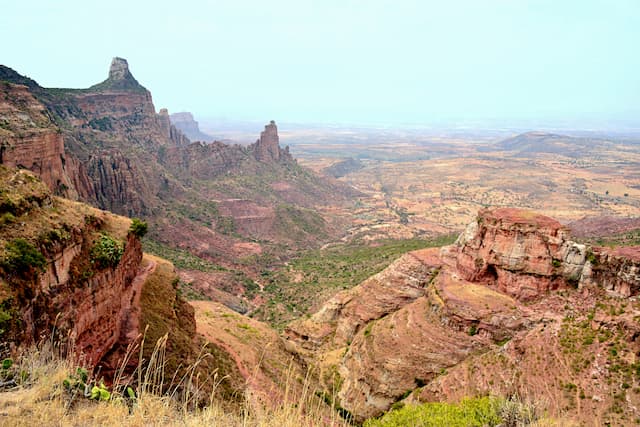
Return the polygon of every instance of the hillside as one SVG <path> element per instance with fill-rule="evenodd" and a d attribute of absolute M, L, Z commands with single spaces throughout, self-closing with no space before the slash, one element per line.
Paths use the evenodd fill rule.
<path fill-rule="evenodd" d="M 601 150 L 612 149 L 615 145 L 613 141 L 609 141 L 605 139 L 596 138 L 576 137 L 551 133 L 537 131 L 533 131 L 511 137 L 498 142 L 491 147 L 492 150 L 506 151 L 516 153 L 520 156 L 527 157 L 542 153 L 551 154 L 557 154 L 569 157 L 576 158 L 586 157 L 590 155 L 590 150 Z"/>
<path fill-rule="evenodd" d="M 199 405 L 209 402 L 211 392 L 215 389 L 219 407 L 232 413 L 245 405 L 245 393 L 256 397 L 247 405 L 252 410 L 282 401 L 285 389 L 294 394 L 301 392 L 301 386 L 286 382 L 305 378 L 302 368 L 290 358 L 277 334 L 266 325 L 239 315 L 219 304 L 203 301 L 191 305 L 181 295 L 177 273 L 171 262 L 142 252 L 140 239 L 147 229 L 144 223 L 97 209 L 81 203 L 53 196 L 46 186 L 30 172 L 0 166 L 0 342 L 0 357 L 13 359 L 37 357 L 38 351 L 50 351 L 63 362 L 75 364 L 85 370 L 95 385 L 102 381 L 114 390 L 124 384 L 142 392 L 145 382 L 153 381 L 153 393 L 190 394 L 192 400 Z M 0 390 L 20 386 L 16 381 L 5 383 L 7 373 L 4 367 L 0 372 Z M 158 369 L 158 351 L 160 351 L 162 375 L 155 373 L 151 381 L 142 371 Z M 192 379 L 173 382 L 186 375 L 194 375 Z M 267 355 L 258 349 L 271 348 Z"/>
<path fill-rule="evenodd" d="M 640 311 L 635 297 L 640 290 L 640 247 L 608 249 L 571 242 L 568 231 L 555 220 L 529 211 L 504 208 L 481 211 L 453 246 L 409 252 L 386 269 L 352 289 L 337 294 L 309 318 L 291 323 L 285 332 L 289 350 L 320 370 L 326 390 L 336 389 L 339 404 L 360 421 L 377 416 L 390 409 L 417 402 L 452 401 L 475 396 L 511 396 L 540 405 L 551 418 L 622 425 L 637 418 L 638 361 L 637 323 L 635 319 Z"/>
<path fill-rule="evenodd" d="M 1 333 L 3 342 L 12 343 L 3 354 L 17 360 L 29 377 L 17 381 L 12 367 L 2 369 L 0 376 L 14 378 L 0 398 L 11 426 L 19 420 L 39 420 L 45 414 L 70 422 L 97 418 L 82 401 L 62 411 L 69 394 L 55 392 L 55 381 L 77 381 L 74 364 L 87 367 L 91 384 L 125 398 L 125 385 L 134 389 L 139 403 L 128 414 L 118 411 L 118 399 L 100 403 L 102 416 L 120 424 L 131 424 L 140 416 L 147 422 L 160 414 L 175 422 L 219 422 L 228 425 L 270 425 L 267 420 L 276 417 L 310 425 L 341 425 L 339 415 L 370 425 L 425 419 L 428 426 L 447 420 L 453 424 L 495 425 L 517 416 L 532 422 L 541 417 L 560 426 L 595 420 L 599 424 L 623 425 L 637 418 L 638 358 L 640 267 L 640 247 L 605 248 L 572 242 L 568 229 L 552 219 L 533 212 L 509 208 L 484 209 L 451 246 L 411 250 L 357 286 L 337 293 L 309 317 L 296 320 L 285 329 L 284 340 L 271 328 L 212 301 L 185 302 L 175 268 L 166 260 L 142 253 L 139 237 L 146 232 L 141 223 L 53 195 L 31 172 L 0 166 L 0 245 Z M 322 255 L 330 264 L 315 267 L 347 272 L 351 262 L 365 272 L 412 242 L 382 246 L 378 262 L 375 253 L 354 253 L 354 262 L 332 249 L 338 258 Z M 19 350 L 53 342 L 68 359 L 35 360 L 45 349 L 19 354 Z M 317 256 L 293 264 L 292 274 L 306 272 L 304 265 L 323 258 Z M 195 373 L 187 385 L 159 379 Z M 326 273 L 322 289 L 334 286 Z M 156 400 L 164 391 L 171 399 Z M 150 413 L 144 405 L 159 405 Z M 156 374 L 135 375 L 143 369 Z M 216 399 L 211 401 L 209 393 L 214 387 Z M 131 352 L 137 342 L 143 348 Z M 370 419 L 387 413 L 380 421 Z"/>
<path fill-rule="evenodd" d="M 193 143 L 172 124 L 166 108 L 157 114 L 149 91 L 134 78 L 125 59 L 114 58 L 106 80 L 87 89 L 48 89 L 4 66 L 0 67 L 0 164 L 27 168 L 40 176 L 55 194 L 86 202 L 101 209 L 124 215 L 142 217 L 150 223 L 149 248 L 159 248 L 159 255 L 176 248 L 232 270 L 238 270 L 255 279 L 262 270 L 282 261 L 301 248 L 313 247 L 340 235 L 349 220 L 335 210 L 357 193 L 346 185 L 317 175 L 297 164 L 286 148 L 280 147 L 276 122 L 269 123 L 255 143 L 248 146 L 231 145 L 215 142 L 211 144 Z M 241 299 L 246 291 L 240 290 Z"/>

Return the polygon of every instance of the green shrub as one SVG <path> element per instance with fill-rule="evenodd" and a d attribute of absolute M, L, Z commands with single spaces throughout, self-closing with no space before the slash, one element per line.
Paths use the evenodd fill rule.
<path fill-rule="evenodd" d="M 111 394 L 103 383 L 98 384 L 100 385 L 94 385 L 91 390 L 91 394 L 90 398 L 94 400 L 105 401 L 106 401 L 110 400 L 111 396 Z"/>
<path fill-rule="evenodd" d="M 129 231 L 139 238 L 142 238 L 147 233 L 148 229 L 148 225 L 146 222 L 141 220 L 137 218 L 133 218 L 132 221 Z"/>
<path fill-rule="evenodd" d="M 102 233 L 95 243 L 91 251 L 91 263 L 100 269 L 112 267 L 116 267 L 120 261 L 124 251 L 122 244 L 110 236 Z"/>
<path fill-rule="evenodd" d="M 444 426 L 453 427 L 496 426 L 502 422 L 500 415 L 502 400 L 490 397 L 464 399 L 457 404 L 436 402 L 419 405 L 407 405 L 400 409 L 391 411 L 379 419 L 371 419 L 364 422 L 364 427 L 383 427 L 410 426 L 437 427 Z"/>
<path fill-rule="evenodd" d="M 477 325 L 473 324 L 469 327 L 468 334 L 468 335 L 473 336 L 475 336 L 478 332 Z"/>
<path fill-rule="evenodd" d="M 5 310 L 1 307 L 0 308 L 0 337 L 1 337 L 10 329 L 11 325 L 12 317 L 11 313 Z"/>
<path fill-rule="evenodd" d="M 6 370 L 5 371 L 11 368 L 13 364 L 13 360 L 9 358 L 6 358 L 2 360 L 2 370 Z"/>
<path fill-rule="evenodd" d="M 15 222 L 16 221 L 16 217 L 10 212 L 6 212 L 1 215 L 0 216 L 0 225 L 11 224 Z"/>
<path fill-rule="evenodd" d="M 30 277 L 33 272 L 44 271 L 47 262 L 45 258 L 38 249 L 27 241 L 21 238 L 16 238 L 6 244 L 7 255 L 0 263 L 5 272 L 11 274 L 15 274 L 24 278 Z"/>

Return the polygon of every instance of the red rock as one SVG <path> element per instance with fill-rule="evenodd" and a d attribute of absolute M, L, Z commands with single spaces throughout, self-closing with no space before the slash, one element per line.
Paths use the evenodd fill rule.
<path fill-rule="evenodd" d="M 453 246 L 414 252 L 403 256 L 382 272 L 350 290 L 339 293 L 308 319 L 294 322 L 285 331 L 288 349 L 325 373 L 338 371 L 341 379 L 325 384 L 328 390 L 337 386 L 341 406 L 350 411 L 358 421 L 379 415 L 409 391 L 423 384 L 436 383 L 443 371 L 496 348 L 495 344 L 524 334 L 539 322 L 562 321 L 565 302 L 558 302 L 553 289 L 583 286 L 577 305 L 603 291 L 623 296 L 637 295 L 640 289 L 640 248 L 609 249 L 592 248 L 570 241 L 568 231 L 555 220 L 535 213 L 513 209 L 482 210 Z M 526 351 L 525 345 L 515 351 Z"/>

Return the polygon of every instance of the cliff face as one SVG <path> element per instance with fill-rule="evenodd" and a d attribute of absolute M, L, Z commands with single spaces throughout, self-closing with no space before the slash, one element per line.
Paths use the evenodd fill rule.
<path fill-rule="evenodd" d="M 276 123 L 272 120 L 267 126 L 266 124 L 264 131 L 261 132 L 260 137 L 255 143 L 249 146 L 250 150 L 252 150 L 256 159 L 263 162 L 293 161 L 293 159 L 289 152 L 288 147 L 281 149 L 279 144 L 279 140 Z"/>
<path fill-rule="evenodd" d="M 569 241 L 569 232 L 553 219 L 531 212 L 508 208 L 480 212 L 477 222 L 471 223 L 456 242 L 457 248 L 456 268 L 465 279 L 473 281 L 483 281 L 494 282 L 500 290 L 521 300 L 535 298 L 548 291 L 565 285 L 567 281 L 579 281 L 586 259 L 586 246 Z"/>
<path fill-rule="evenodd" d="M 63 135 L 51 121 L 46 111 L 45 106 L 34 97 L 26 86 L 13 84 L 6 82 L 0 82 L 0 164 L 4 164 L 10 167 L 21 167 L 26 168 L 39 175 L 52 191 L 59 195 L 71 198 L 78 198 L 78 193 L 75 183 L 81 179 L 79 169 L 73 160 L 68 157 L 64 149 Z"/>
<path fill-rule="evenodd" d="M 170 120 L 172 124 L 192 141 L 211 142 L 215 139 L 214 138 L 202 132 L 199 127 L 198 123 L 190 112 L 181 112 L 177 113 L 170 114 Z"/>
<path fill-rule="evenodd" d="M 140 293 L 141 283 L 133 284 L 138 275 L 142 254 L 140 242 L 135 236 L 126 232 L 129 221 L 69 200 L 52 197 L 47 189 L 30 173 L 0 167 L 0 181 L 2 185 L 1 213 L 3 220 L 0 226 L 0 295 L 4 324 L 0 327 L 3 341 L 25 344 L 36 342 L 56 331 L 56 339 L 71 344 L 76 352 L 83 355 L 89 365 L 97 365 L 117 344 L 128 345 L 123 341 L 130 315 L 134 310 L 136 295 Z M 114 264 L 104 265 L 95 263 L 97 243 L 102 236 L 108 234 L 110 240 L 123 247 L 121 255 Z"/>
<path fill-rule="evenodd" d="M 120 214 L 158 219 L 158 230 L 163 227 L 162 221 L 169 212 L 182 212 L 184 221 L 196 226 L 194 218 L 202 217 L 199 206 L 212 204 L 211 199 L 228 205 L 230 199 L 246 199 L 257 203 L 258 210 L 252 215 L 242 215 L 235 219 L 234 209 L 228 209 L 233 221 L 242 224 L 238 229 L 245 237 L 269 239 L 280 235 L 277 221 L 273 221 L 278 205 L 293 204 L 312 209 L 330 200 L 340 202 L 350 191 L 344 186 L 316 176 L 296 164 L 287 149 L 280 148 L 277 128 L 274 122 L 267 125 L 256 143 L 248 147 L 218 143 L 208 144 L 192 143 L 172 123 L 166 108 L 156 114 L 151 95 L 133 76 L 125 59 L 114 57 L 106 80 L 87 89 L 47 89 L 5 67 L 0 67 L 0 78 L 24 85 L 23 90 L 37 106 L 32 108 L 42 114 L 52 135 L 35 141 L 22 138 L 23 150 L 10 157 L 6 148 L 2 158 L 4 163 L 18 164 L 36 145 L 46 157 L 33 166 L 53 189 L 56 185 L 67 195 Z M 14 110 L 6 114 L 19 122 L 19 113 L 14 111 L 19 102 L 10 101 L 6 105 Z M 216 224 L 220 222 L 212 208 L 207 223 Z M 259 219 L 262 211 L 270 213 L 264 220 Z M 292 224 L 299 231 L 306 227 Z M 24 128 L 33 128 L 33 123 L 27 123 Z M 203 229 L 202 236 L 211 235 Z"/>
<path fill-rule="evenodd" d="M 628 297 L 638 294 L 638 251 L 633 249 L 621 249 L 613 251 L 597 247 L 590 247 L 570 241 L 569 231 L 554 220 L 532 212 L 508 208 L 480 211 L 477 222 L 472 222 L 456 242 L 456 247 L 450 251 L 450 256 L 455 256 L 455 266 L 460 275 L 468 280 L 492 284 L 502 291 L 524 301 L 542 296 L 550 290 L 571 286 L 592 286 L 597 285 L 622 296 Z"/>
<path fill-rule="evenodd" d="M 119 214 L 145 218 L 151 225 L 151 239 L 182 249 L 232 269 L 238 269 L 256 276 L 262 267 L 238 262 L 240 258 L 267 252 L 279 260 L 303 247 L 315 245 L 343 232 L 344 222 L 325 207 L 344 203 L 356 193 L 345 185 L 317 175 L 297 164 L 286 148 L 280 148 L 277 127 L 273 122 L 267 125 L 256 143 L 247 147 L 238 145 L 192 143 L 173 125 L 166 108 L 156 114 L 151 95 L 133 76 L 125 60 L 115 57 L 106 80 L 87 89 L 48 89 L 6 67 L 0 66 L 0 79 L 12 82 L 1 85 L 22 94 L 22 98 L 10 97 L 3 103 L 6 113 L 0 114 L 11 125 L 20 124 L 19 131 L 6 130 L 0 125 L 1 150 L 0 163 L 16 166 L 23 165 L 38 173 L 55 192 Z M 28 100 L 29 120 L 23 120 L 23 98 Z"/>
<path fill-rule="evenodd" d="M 554 220 L 531 212 L 513 209 L 482 210 L 453 245 L 437 250 L 430 249 L 413 252 L 403 256 L 382 272 L 350 290 L 339 293 L 308 319 L 294 322 L 285 331 L 288 349 L 319 369 L 327 390 L 337 386 L 340 404 L 359 420 L 378 415 L 414 389 L 440 383 L 443 372 L 454 369 L 480 354 L 494 354 L 510 339 L 525 348 L 539 336 L 530 332 L 545 324 L 563 321 L 563 311 L 570 307 L 573 313 L 588 314 L 597 301 L 595 296 L 605 294 L 619 298 L 637 295 L 640 282 L 638 271 L 639 248 L 608 250 L 580 245 L 571 241 L 567 230 Z M 434 385 L 440 394 L 447 391 Z M 506 393 L 496 387 L 495 392 Z"/>

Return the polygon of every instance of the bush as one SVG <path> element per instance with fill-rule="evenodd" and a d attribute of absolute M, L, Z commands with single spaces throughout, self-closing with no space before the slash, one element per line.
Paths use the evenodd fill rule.
<path fill-rule="evenodd" d="M 417 425 L 426 427 L 431 426 L 435 427 L 446 426 L 452 427 L 493 426 L 500 424 L 502 420 L 500 414 L 503 400 L 490 397 L 464 399 L 457 404 L 436 402 L 419 405 L 407 405 L 398 410 L 392 410 L 379 419 L 369 419 L 364 423 L 364 427 L 380 427 L 413 426 Z"/>
<path fill-rule="evenodd" d="M 137 218 L 133 218 L 132 221 L 129 231 L 139 238 L 142 238 L 147 233 L 148 229 L 148 225 L 146 222 L 141 220 Z"/>
<path fill-rule="evenodd" d="M 6 212 L 1 215 L 0 216 L 0 226 L 7 224 L 11 224 L 15 222 L 16 221 L 16 217 L 10 212 Z"/>
<path fill-rule="evenodd" d="M 24 278 L 30 277 L 33 272 L 44 271 L 47 261 L 37 248 L 24 239 L 18 238 L 11 241 L 6 244 L 7 256 L 1 262 L 2 268 L 9 274 L 13 273 Z"/>
<path fill-rule="evenodd" d="M 95 243 L 91 251 L 91 262 L 98 268 L 116 267 L 120 261 L 124 251 L 122 244 L 110 236 L 102 233 Z"/>

